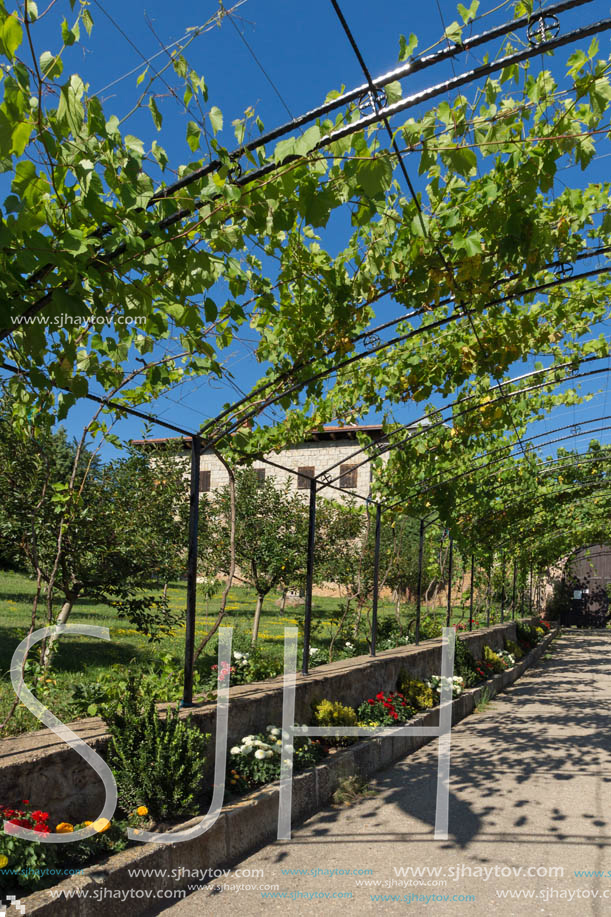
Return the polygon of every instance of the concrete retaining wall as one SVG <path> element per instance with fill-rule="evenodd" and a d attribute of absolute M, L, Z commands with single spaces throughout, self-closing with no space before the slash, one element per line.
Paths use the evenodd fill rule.
<path fill-rule="evenodd" d="M 62 742 L 49 729 L 3 740 L 0 746 L 0 801 L 9 806 L 26 797 L 35 806 L 50 812 L 52 820 L 76 822 L 97 817 L 103 806 L 104 796 L 102 782 L 77 753 Z M 363 656 L 317 667 L 307 676 L 297 675 L 296 698 L 296 722 L 310 723 L 312 704 L 324 698 L 334 699 L 354 707 L 379 691 L 395 690 L 398 677 L 405 668 L 413 678 L 423 679 L 440 672 L 441 640 L 437 639 L 382 652 L 374 658 Z M 262 682 L 230 689 L 229 747 L 245 735 L 263 730 L 267 724 L 280 724 L 282 712 L 282 676 Z M 511 622 L 460 635 L 476 659 L 482 656 L 484 643 L 501 650 L 505 638 L 516 640 L 515 623 Z M 100 718 L 90 718 L 70 724 L 72 729 L 97 752 L 103 755 L 108 742 L 105 724 Z M 215 704 L 198 704 L 187 711 L 202 730 L 215 735 Z M 213 762 L 210 755 L 209 770 L 211 774 Z"/>

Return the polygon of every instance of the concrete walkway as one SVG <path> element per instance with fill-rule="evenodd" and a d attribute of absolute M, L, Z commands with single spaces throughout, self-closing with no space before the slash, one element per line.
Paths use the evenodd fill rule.
<path fill-rule="evenodd" d="M 292 841 L 272 843 L 247 859 L 222 879 L 153 914 L 181 917 L 200 915 L 259 915 L 278 912 L 294 916 L 311 910 L 364 914 L 407 911 L 454 915 L 600 915 L 611 911 L 611 633 L 570 631 L 553 644 L 550 655 L 480 713 L 474 713 L 452 730 L 452 748 L 449 841 L 435 841 L 433 834 L 437 754 L 437 741 L 378 775 L 371 785 L 378 793 L 351 806 L 324 810 L 294 831 Z M 600 870 L 601 878 L 575 876 L 577 870 Z M 246 871 L 262 870 L 258 878 Z"/>

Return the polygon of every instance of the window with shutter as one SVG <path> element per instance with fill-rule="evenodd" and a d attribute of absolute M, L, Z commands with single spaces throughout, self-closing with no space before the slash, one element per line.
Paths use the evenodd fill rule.
<path fill-rule="evenodd" d="M 200 492 L 209 492 L 211 484 L 211 474 L 210 470 L 200 470 L 199 479 L 199 486 Z"/>
<path fill-rule="evenodd" d="M 301 490 L 309 489 L 311 480 L 315 474 L 315 466 L 300 466 L 298 469 L 297 488 Z"/>
<path fill-rule="evenodd" d="M 253 469 L 257 480 L 257 484 L 260 485 L 264 483 L 266 473 L 265 469 Z"/>
<path fill-rule="evenodd" d="M 357 486 L 357 476 L 358 470 L 355 465 L 344 464 L 340 466 L 340 471 L 339 486 L 348 489 L 355 489 Z"/>

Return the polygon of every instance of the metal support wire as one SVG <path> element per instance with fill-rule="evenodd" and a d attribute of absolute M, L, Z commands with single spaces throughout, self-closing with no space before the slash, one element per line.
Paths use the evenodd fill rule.
<path fill-rule="evenodd" d="M 375 528 L 374 557 L 373 579 L 372 612 L 371 656 L 376 656 L 376 647 L 378 616 L 379 571 L 380 549 L 381 525 L 381 514 L 382 510 L 381 506 L 378 502 L 376 505 Z"/>
<path fill-rule="evenodd" d="M 452 584 L 453 562 L 453 539 L 450 534 L 449 549 L 448 572 L 448 585 L 447 604 L 446 627 L 451 627 L 451 616 L 452 606 L 451 602 L 452 594 Z"/>
<path fill-rule="evenodd" d="M 302 664 L 302 674 L 308 676 L 312 608 L 312 598 L 316 525 L 316 513 L 317 481 L 313 477 L 310 482 L 309 514 L 308 533 L 306 579 L 305 590 L 304 625 L 304 634 Z"/>
<path fill-rule="evenodd" d="M 387 73 L 371 80 L 376 91 L 381 89 L 390 83 L 405 78 L 446 60 L 455 57 L 481 45 L 516 31 L 523 27 L 528 27 L 533 16 L 529 14 L 502 24 L 480 34 L 462 39 L 460 44 L 454 44 L 429 55 L 411 60 Z M 300 128 L 306 124 L 360 99 L 364 95 L 368 95 L 371 87 L 366 83 L 346 92 L 331 100 L 267 132 L 228 153 L 229 159 L 236 160 L 248 152 L 252 152 Z M 157 192 L 149 202 L 149 206 L 172 195 L 222 167 L 223 163 L 219 160 L 213 160 L 201 169 L 195 171 L 176 182 Z M 592 0 L 566 0 L 544 9 L 545 14 L 556 15 L 594 1 Z"/>
<path fill-rule="evenodd" d="M 306 368 L 314 362 L 314 357 L 309 360 L 292 365 L 290 370 L 273 379 L 261 384 L 246 396 L 231 405 L 205 423 L 200 430 L 202 436 L 249 400 L 258 396 L 268 389 L 279 384 L 283 380 L 292 376 L 295 372 Z M 572 278 L 566 277 L 525 289 L 485 303 L 484 307 L 502 304 L 531 293 L 540 292 L 563 283 L 572 282 Z M 330 369 L 317 374 L 297 384 L 266 400 L 264 407 L 269 407 L 281 398 L 296 391 L 299 387 L 325 377 L 349 364 L 352 360 L 340 362 Z M 422 316 L 431 310 L 417 309 L 362 333 L 349 340 L 352 345 L 371 336 L 372 331 L 384 330 L 403 321 Z M 258 408 L 230 423 L 217 437 L 216 440 L 210 440 L 207 445 L 214 445 L 220 439 L 232 432 L 245 421 L 256 415 Z M 573 257 L 574 262 L 607 254 L 611 251 L 611 246 L 603 246 L 596 249 L 579 253 Z M 374 345 L 354 359 L 361 359 L 407 338 L 405 336 Z M 379 297 L 392 294 L 397 289 L 394 284 L 379 293 Z M 542 273 L 553 268 L 558 262 L 550 262 L 535 273 Z M 449 305 L 455 301 L 450 298 L 441 301 L 433 310 Z M 518 275 L 500 279 L 495 283 L 507 282 L 517 279 Z M 326 357 L 335 351 L 330 349 L 322 354 Z M 417 331 L 431 330 L 431 326 L 425 326 Z M 596 273 L 602 273 L 606 269 L 599 269 Z M 583 275 L 579 275 L 578 279 L 583 279 Z"/>
<path fill-rule="evenodd" d="M 184 673 L 184 682 L 182 706 L 187 707 L 193 704 L 193 674 L 195 639 L 197 586 L 198 534 L 200 474 L 201 440 L 198 436 L 193 436 L 191 443 L 191 465 L 189 511 L 189 530 L 187 572 L 186 618 Z"/>
<path fill-rule="evenodd" d="M 356 464 L 357 469 L 383 453 L 400 446 L 441 426 L 447 425 L 447 419 L 443 417 L 443 412 L 452 410 L 452 419 L 467 415 L 480 406 L 477 393 L 458 398 L 436 411 L 436 415 L 441 415 L 441 419 L 431 422 L 430 415 L 424 414 L 414 420 L 402 425 L 389 433 L 388 437 L 411 431 L 408 436 L 389 446 L 388 441 L 376 452 Z M 510 385 L 539 376 L 543 376 L 561 369 L 568 369 L 566 375 L 558 379 L 514 390 L 498 398 L 492 398 L 487 404 L 494 405 L 500 401 L 548 386 L 591 375 L 609 373 L 609 367 L 584 373 L 574 372 L 575 361 L 570 360 L 565 363 L 536 370 L 505 380 L 504 385 Z M 364 446 L 325 469 L 326 473 L 336 469 L 340 465 L 366 453 L 371 446 Z M 607 358 L 596 356 L 590 356 L 576 362 L 578 366 Z M 455 411 L 454 408 L 472 401 L 472 405 L 460 411 Z M 605 272 L 610 273 L 610 268 L 606 267 Z M 332 481 L 342 476 L 338 474 Z"/>
<path fill-rule="evenodd" d="M 605 19 L 541 43 L 535 47 L 529 47 L 515 53 L 485 64 L 391 104 L 355 122 L 334 130 L 322 138 L 305 157 L 342 139 L 431 99 L 537 55 L 542 54 L 592 35 L 611 29 L 611 19 Z M 301 154 L 291 154 L 279 162 L 272 162 L 235 180 L 236 186 L 244 187 L 291 163 L 305 159 Z M 155 227 L 156 231 L 167 229 L 201 209 L 209 200 L 203 202 L 197 201 L 158 222 Z M 22 313 L 21 318 L 34 316 L 51 302 L 53 291 L 49 291 Z M 123 244 L 107 254 L 98 257 L 98 263 L 109 263 L 126 250 Z M 0 332 L 0 342 L 13 331 L 17 326 L 13 325 Z M 152 235 L 152 230 L 144 230 L 139 237 L 146 240 Z"/>

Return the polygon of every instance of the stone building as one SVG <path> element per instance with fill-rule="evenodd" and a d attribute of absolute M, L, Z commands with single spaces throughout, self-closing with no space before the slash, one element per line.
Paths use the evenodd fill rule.
<path fill-rule="evenodd" d="M 302 491 L 307 495 L 310 479 L 331 467 L 329 479 L 347 491 L 366 498 L 370 495 L 371 481 L 371 466 L 364 453 L 354 454 L 362 448 L 357 438 L 358 433 L 365 434 L 374 443 L 382 445 L 387 441 L 381 425 L 361 425 L 357 426 L 328 426 L 310 434 L 305 441 L 265 457 L 271 464 L 255 460 L 252 466 L 262 481 L 269 476 L 282 485 L 289 480 L 292 489 Z M 224 486 L 228 480 L 227 472 L 222 464 L 211 450 L 202 451 L 200 469 L 200 491 L 204 493 L 214 491 Z M 167 439 L 132 440 L 134 445 L 152 448 L 158 443 L 166 443 Z M 324 488 L 323 493 L 327 498 L 346 499 L 350 496 L 332 488 Z M 185 452 L 190 451 L 191 440 L 187 437 L 183 441 Z M 286 470 L 276 467 L 276 465 L 285 466 Z"/>

